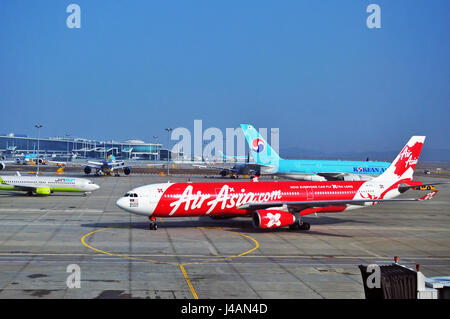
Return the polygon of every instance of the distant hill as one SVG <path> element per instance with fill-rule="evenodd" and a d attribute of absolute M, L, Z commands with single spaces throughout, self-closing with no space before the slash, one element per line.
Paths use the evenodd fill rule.
<path fill-rule="evenodd" d="M 293 148 L 285 148 L 280 150 L 280 156 L 287 159 L 306 159 L 339 160 L 360 160 L 364 161 L 368 158 L 375 161 L 385 161 L 389 162 L 393 160 L 396 155 L 398 154 L 399 150 L 393 151 L 382 151 L 362 152 L 358 151 L 340 152 L 330 152 L 314 150 L 309 150 L 295 147 Z M 428 149 L 424 147 L 420 159 L 421 161 L 434 162 L 450 162 L 450 149 Z"/>

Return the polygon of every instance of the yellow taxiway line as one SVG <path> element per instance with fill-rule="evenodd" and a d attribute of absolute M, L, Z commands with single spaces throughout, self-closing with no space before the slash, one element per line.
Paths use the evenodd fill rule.
<path fill-rule="evenodd" d="M 260 245 L 257 240 L 252 237 L 245 234 L 233 231 L 224 230 L 219 227 L 198 227 L 198 229 L 210 230 L 214 230 L 226 232 L 239 235 L 250 240 L 254 243 L 254 247 L 248 250 L 238 254 L 230 256 L 222 257 L 204 261 L 194 262 L 179 263 L 160 261 L 132 256 L 125 255 L 113 253 L 99 249 L 90 245 L 86 242 L 86 238 L 96 233 L 110 229 L 115 228 L 130 228 L 128 227 L 108 227 L 95 230 L 86 234 L 81 237 L 81 243 L 86 247 L 99 253 L 104 254 L 111 256 L 149 262 L 157 264 L 168 264 L 176 266 L 180 268 L 194 299 L 198 299 L 198 296 L 194 288 L 186 271 L 184 266 L 188 265 L 192 265 L 213 262 L 228 260 L 246 255 L 258 249 Z"/>

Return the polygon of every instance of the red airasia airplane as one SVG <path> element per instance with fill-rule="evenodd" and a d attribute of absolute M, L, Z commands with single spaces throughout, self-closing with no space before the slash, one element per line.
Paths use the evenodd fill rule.
<path fill-rule="evenodd" d="M 310 224 L 302 221 L 300 217 L 313 213 L 335 213 L 359 208 L 384 202 L 399 201 L 418 201 L 431 199 L 437 192 L 437 189 L 420 198 L 393 199 L 407 190 L 419 186 L 432 185 L 413 181 L 413 175 L 425 138 L 424 136 L 413 136 L 396 158 L 383 174 L 369 181 L 285 182 L 261 182 L 201 183 L 162 183 L 143 186 L 132 189 L 116 201 L 117 206 L 133 214 L 148 216 L 150 220 L 150 229 L 157 229 L 156 217 L 182 217 L 209 216 L 213 218 L 220 218 L 244 216 L 252 217 L 255 226 L 268 229 L 288 226 L 292 229 L 309 230 Z"/>

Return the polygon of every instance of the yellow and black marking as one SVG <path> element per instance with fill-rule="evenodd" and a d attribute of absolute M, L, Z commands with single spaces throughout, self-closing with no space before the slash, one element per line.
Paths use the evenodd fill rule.
<path fill-rule="evenodd" d="M 157 264 L 164 264 L 173 265 L 179 267 L 182 273 L 191 292 L 194 299 L 198 299 L 199 298 L 194 288 L 186 271 L 185 266 L 199 264 L 229 260 L 235 258 L 241 257 L 250 253 L 258 249 L 260 246 L 257 240 L 252 237 L 245 234 L 233 231 L 225 230 L 219 227 L 198 227 L 198 229 L 209 230 L 214 230 L 226 232 L 239 235 L 250 240 L 254 243 L 254 247 L 249 250 L 243 252 L 232 256 L 221 257 L 203 261 L 179 263 L 175 262 L 160 261 L 132 256 L 125 255 L 108 252 L 94 247 L 86 243 L 86 238 L 96 233 L 104 231 L 109 229 L 120 228 L 131 228 L 127 226 L 125 227 L 117 227 L 113 226 L 99 229 L 86 234 L 81 237 L 81 243 L 86 247 L 99 253 L 105 254 L 111 256 L 118 257 L 135 260 L 144 261 Z"/>
<path fill-rule="evenodd" d="M 422 190 L 420 191 L 426 190 L 426 191 L 430 190 L 434 190 L 436 189 L 434 185 L 421 185 L 417 187 L 412 188 L 415 190 Z"/>

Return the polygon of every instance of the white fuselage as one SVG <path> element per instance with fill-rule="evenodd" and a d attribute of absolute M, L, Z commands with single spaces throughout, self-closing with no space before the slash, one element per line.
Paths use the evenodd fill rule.
<path fill-rule="evenodd" d="M 13 186 L 17 189 L 24 188 L 22 189 L 31 188 L 50 188 L 51 191 L 68 191 L 91 192 L 99 189 L 99 186 L 88 179 L 83 178 L 65 177 L 55 177 L 33 176 L 11 176 L 0 176 L 0 188 L 7 189 L 8 186 Z"/>

